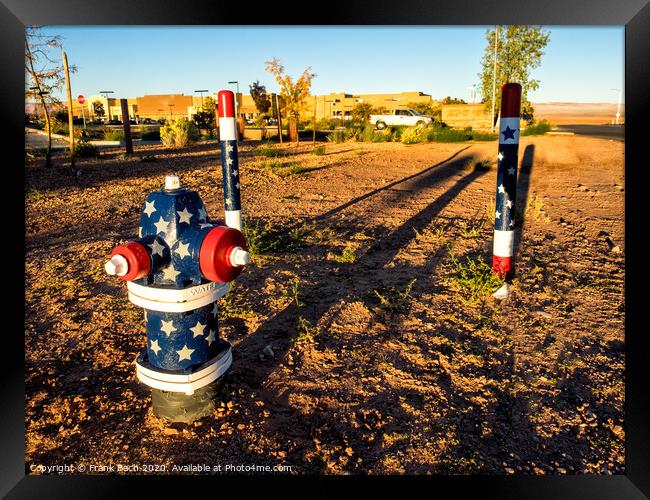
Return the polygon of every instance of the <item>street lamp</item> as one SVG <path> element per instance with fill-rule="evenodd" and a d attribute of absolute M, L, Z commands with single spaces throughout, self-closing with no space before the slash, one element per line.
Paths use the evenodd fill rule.
<path fill-rule="evenodd" d="M 196 93 L 200 93 L 201 101 L 201 112 L 205 111 L 204 110 L 203 92 L 204 93 L 210 92 L 208 91 L 210 90 L 205 89 L 203 90 L 197 90 L 193 91 Z"/>
<path fill-rule="evenodd" d="M 618 92 L 618 102 L 616 115 L 615 124 L 618 125 L 619 123 L 620 115 L 620 111 L 622 99 L 622 90 L 620 89 L 609 89 Z"/>
<path fill-rule="evenodd" d="M 103 96 L 107 99 L 106 100 L 108 111 L 108 120 L 110 123 L 111 119 L 110 103 L 109 101 L 108 94 L 112 94 L 115 92 L 113 91 L 100 91 L 100 94 L 105 95 Z"/>
<path fill-rule="evenodd" d="M 41 96 L 48 95 L 51 93 L 48 91 L 44 91 L 40 90 L 40 87 L 34 86 L 35 87 L 30 87 L 30 90 L 34 91 L 38 91 L 37 94 Z M 44 103 L 42 102 L 43 107 L 45 107 Z"/>
<path fill-rule="evenodd" d="M 239 82 L 237 81 L 229 81 L 228 84 L 236 84 L 236 95 L 235 104 L 236 108 L 235 113 L 237 118 L 239 118 L 239 101 L 238 97 L 239 91 Z"/>
<path fill-rule="evenodd" d="M 173 118 L 172 107 L 176 106 L 173 104 L 168 104 L 168 105 L 170 112 L 170 122 Z"/>

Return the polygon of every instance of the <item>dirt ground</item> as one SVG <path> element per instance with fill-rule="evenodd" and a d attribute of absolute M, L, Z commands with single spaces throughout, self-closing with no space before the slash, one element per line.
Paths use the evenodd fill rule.
<path fill-rule="evenodd" d="M 292 473 L 624 474 L 624 143 L 587 137 L 541 136 L 521 138 L 515 276 L 510 299 L 499 303 L 484 291 L 473 297 L 462 278 L 468 266 L 491 261 L 497 143 L 417 144 L 326 143 L 324 155 L 314 155 L 312 144 L 282 145 L 280 158 L 254 156 L 252 143 L 240 146 L 243 211 L 257 238 L 277 245 L 262 247 L 222 304 L 220 335 L 234 345 L 234 362 L 215 414 L 191 425 L 166 425 L 152 416 L 150 390 L 136 380 L 134 358 L 145 345 L 143 311 L 129 302 L 125 284 L 104 274 L 103 263 L 114 246 L 137 235 L 138 218 L 146 193 L 161 187 L 167 174 L 179 174 L 182 184 L 201 193 L 213 220 L 223 216 L 219 153 L 212 144 L 172 151 L 149 145 L 130 158 L 111 150 L 98 159 L 79 160 L 81 176 L 43 168 L 43 159 L 26 161 L 26 465 L 87 464 L 163 465 L 153 472 L 174 472 L 172 464 L 289 465 Z"/>

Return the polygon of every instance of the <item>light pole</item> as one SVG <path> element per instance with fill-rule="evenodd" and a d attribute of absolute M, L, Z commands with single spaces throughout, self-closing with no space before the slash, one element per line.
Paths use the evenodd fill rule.
<path fill-rule="evenodd" d="M 170 113 L 170 122 L 171 122 L 173 118 L 172 107 L 174 107 L 174 104 L 168 104 L 169 109 Z"/>
<path fill-rule="evenodd" d="M 622 100 L 622 90 L 620 89 L 610 89 L 618 92 L 618 102 L 616 115 L 615 124 L 618 125 L 619 123 L 620 115 L 620 111 Z"/>
<path fill-rule="evenodd" d="M 200 93 L 201 101 L 201 112 L 205 111 L 203 106 L 204 104 L 203 97 L 203 93 L 206 93 L 210 91 L 206 89 L 202 90 L 197 90 L 193 91 L 196 93 Z"/>
<path fill-rule="evenodd" d="M 494 59 L 493 74 L 492 104 L 491 125 L 491 132 L 494 132 L 494 126 L 496 91 L 496 82 L 497 60 L 497 55 L 498 39 L 499 27 L 497 24 L 495 27 Z"/>
<path fill-rule="evenodd" d="M 236 88 L 235 111 L 236 118 L 239 118 L 239 96 L 238 98 L 239 92 L 239 82 L 237 81 L 229 81 L 228 84 L 236 84 Z"/>
<path fill-rule="evenodd" d="M 110 104 L 108 96 L 108 94 L 111 94 L 115 92 L 113 91 L 100 91 L 100 94 L 104 95 L 104 96 L 106 99 L 108 115 L 108 120 L 110 123 L 111 119 Z"/>

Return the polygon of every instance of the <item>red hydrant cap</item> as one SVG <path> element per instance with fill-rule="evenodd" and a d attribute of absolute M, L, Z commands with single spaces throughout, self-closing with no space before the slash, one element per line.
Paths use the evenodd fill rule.
<path fill-rule="evenodd" d="M 216 226 L 209 231 L 202 242 L 199 254 L 199 261 L 201 272 L 206 278 L 212 281 L 225 283 L 233 280 L 239 275 L 243 268 L 242 264 L 238 264 L 231 261 L 231 255 L 236 248 L 247 250 L 247 246 L 246 241 L 242 233 L 236 229 L 225 226 Z"/>
<path fill-rule="evenodd" d="M 128 263 L 128 272 L 119 278 L 125 281 L 129 281 L 143 277 L 149 274 L 151 267 L 151 259 L 145 247 L 139 243 L 135 242 L 131 242 L 121 245 L 113 249 L 111 256 L 120 255 L 124 257 Z"/>

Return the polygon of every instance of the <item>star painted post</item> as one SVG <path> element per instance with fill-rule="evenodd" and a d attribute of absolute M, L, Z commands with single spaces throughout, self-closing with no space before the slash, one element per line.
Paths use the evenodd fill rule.
<path fill-rule="evenodd" d="M 222 89 L 218 94 L 218 104 L 220 139 L 221 157 L 224 197 L 225 221 L 227 226 L 241 230 L 241 207 L 237 139 L 237 129 L 235 115 L 234 95 L 232 91 Z"/>
<path fill-rule="evenodd" d="M 520 129 L 521 85 L 516 83 L 506 83 L 502 88 L 501 113 L 500 122 L 496 201 L 493 248 L 493 271 L 507 280 L 511 280 L 514 270 L 513 256 L 514 244 L 515 209 L 519 139 Z"/>

